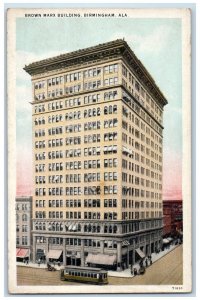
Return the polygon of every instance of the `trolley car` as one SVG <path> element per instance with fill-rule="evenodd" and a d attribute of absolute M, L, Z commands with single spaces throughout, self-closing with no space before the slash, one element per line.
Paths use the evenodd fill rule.
<path fill-rule="evenodd" d="M 79 267 L 73 266 L 68 266 L 63 269 L 61 269 L 60 278 L 62 280 L 75 281 L 88 283 L 99 284 L 108 284 L 108 280 L 107 271 L 103 270 L 99 268 Z"/>

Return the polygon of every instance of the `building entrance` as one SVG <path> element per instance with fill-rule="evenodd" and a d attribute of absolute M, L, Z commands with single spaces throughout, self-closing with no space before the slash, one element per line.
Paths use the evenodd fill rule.
<path fill-rule="evenodd" d="M 81 259 L 79 258 L 71 257 L 67 257 L 66 261 L 67 263 L 67 265 L 80 266 L 81 266 Z"/>

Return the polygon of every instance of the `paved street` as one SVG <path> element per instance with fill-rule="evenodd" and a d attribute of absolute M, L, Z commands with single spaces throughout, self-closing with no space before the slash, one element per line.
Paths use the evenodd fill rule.
<path fill-rule="evenodd" d="M 145 274 L 141 275 L 131 278 L 109 277 L 109 284 L 112 285 L 182 285 L 183 268 L 182 245 L 180 245 L 163 257 L 157 261 L 151 266 L 147 268 Z M 18 285 L 77 285 L 77 283 L 71 282 L 64 282 L 60 280 L 60 271 L 50 272 L 44 269 L 32 268 L 17 266 L 17 281 Z M 78 283 L 78 285 L 83 285 L 85 284 Z"/>
<path fill-rule="evenodd" d="M 132 278 L 128 278 L 124 279 L 111 277 L 109 279 L 109 284 L 114 284 L 121 285 L 119 284 L 134 285 L 182 285 L 183 269 L 183 258 L 182 251 L 183 247 L 181 246 L 177 247 L 166 255 L 147 268 L 145 274 L 137 276 Z"/>

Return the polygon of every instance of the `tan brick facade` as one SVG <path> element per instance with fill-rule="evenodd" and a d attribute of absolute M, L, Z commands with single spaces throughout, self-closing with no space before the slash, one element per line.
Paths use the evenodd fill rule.
<path fill-rule="evenodd" d="M 116 41 L 49 59 L 26 66 L 25 70 L 32 75 L 33 95 L 32 110 L 33 126 L 34 191 L 33 200 L 33 261 L 40 257 L 43 250 L 43 256 L 50 260 L 51 250 L 62 250 L 62 254 L 57 258 L 65 264 L 78 264 L 84 265 L 89 262 L 88 254 L 105 253 L 105 262 L 101 264 L 106 265 L 106 255 L 112 255 L 114 259 L 114 264 L 111 268 L 126 266 L 134 263 L 138 258 L 135 250 L 140 248 L 146 255 L 160 247 L 162 230 L 162 130 L 163 106 L 168 103 L 147 71 L 131 50 L 125 41 Z"/>

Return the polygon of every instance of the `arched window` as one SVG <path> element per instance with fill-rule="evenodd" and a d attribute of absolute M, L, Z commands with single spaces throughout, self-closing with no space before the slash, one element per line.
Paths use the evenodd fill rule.
<path fill-rule="evenodd" d="M 117 105 L 114 105 L 113 108 L 113 113 L 116 113 L 117 111 Z"/>
<path fill-rule="evenodd" d="M 53 223 L 52 226 L 52 231 L 55 231 L 55 223 Z"/>
<path fill-rule="evenodd" d="M 115 224 L 113 228 L 113 233 L 117 233 L 117 226 Z"/>
<path fill-rule="evenodd" d="M 60 224 L 58 223 L 56 223 L 56 231 L 59 231 L 60 229 Z"/>
<path fill-rule="evenodd" d="M 28 218 L 27 214 L 23 214 L 22 217 L 22 221 L 27 221 L 28 219 Z"/>
<path fill-rule="evenodd" d="M 93 112 L 92 115 L 95 116 L 96 116 L 96 108 L 93 108 Z"/>
<path fill-rule="evenodd" d="M 108 226 L 106 224 L 104 227 L 104 233 L 107 233 L 108 231 Z"/>

